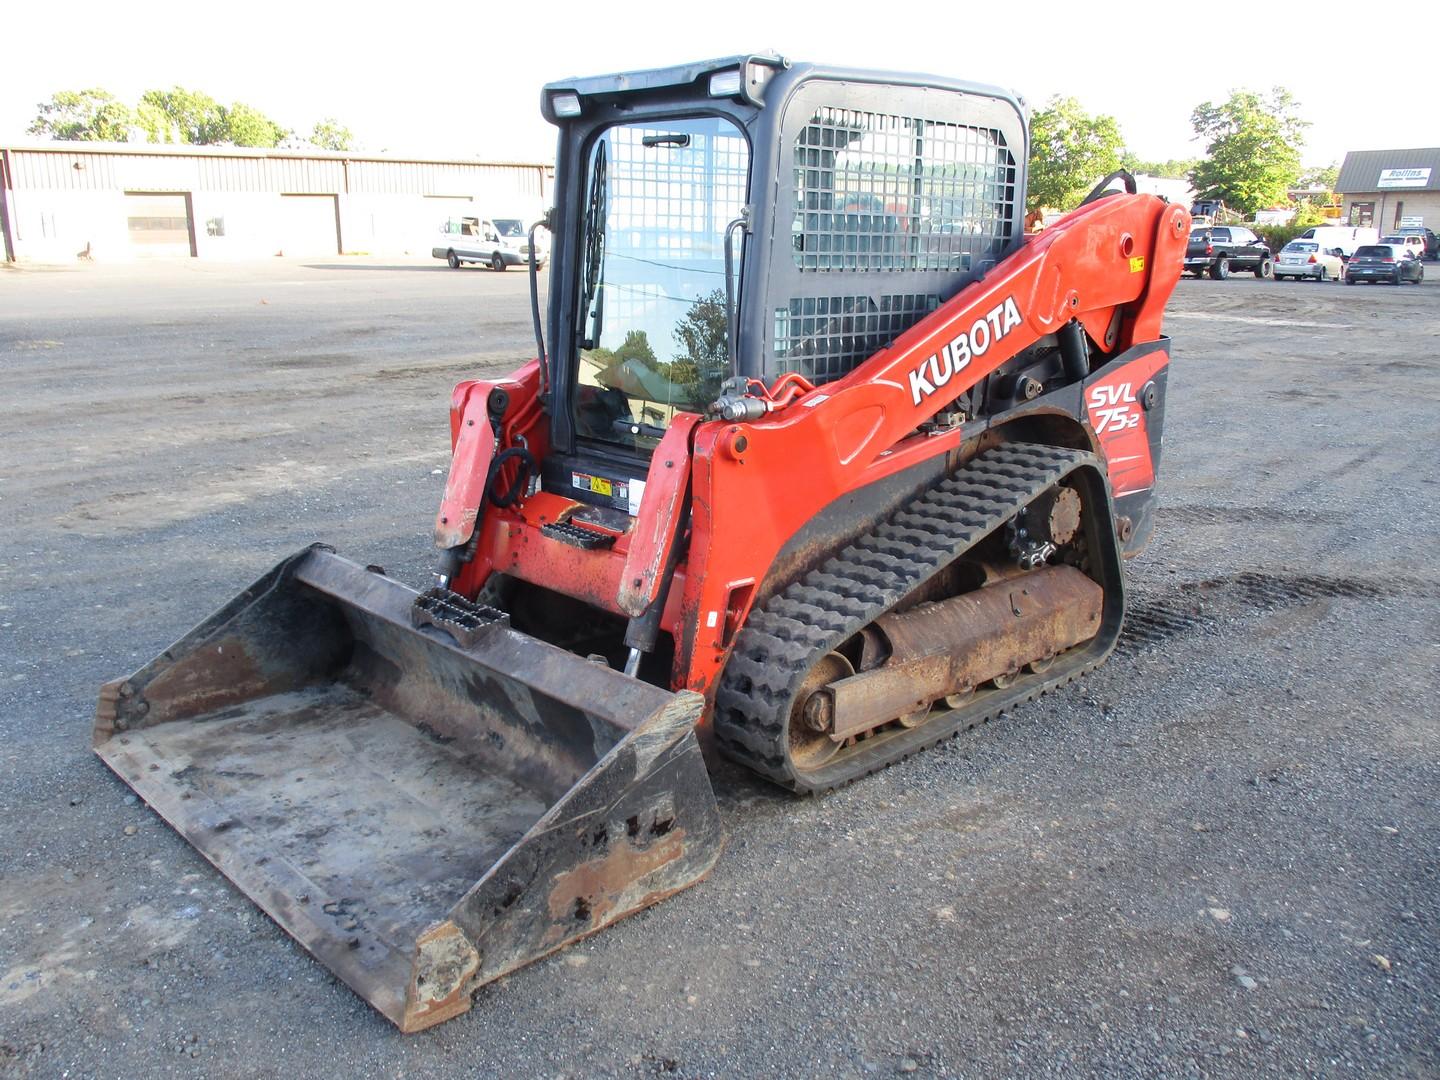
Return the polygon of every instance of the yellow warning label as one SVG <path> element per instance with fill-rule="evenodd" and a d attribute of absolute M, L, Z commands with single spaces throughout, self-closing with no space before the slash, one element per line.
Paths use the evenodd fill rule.
<path fill-rule="evenodd" d="M 1143 272 L 1145 268 L 1145 257 L 1131 257 L 1129 260 L 1130 272 L 1134 273 Z"/>
<path fill-rule="evenodd" d="M 590 477 L 590 489 L 592 492 L 606 496 L 612 496 L 612 482 L 608 479 L 596 476 Z"/>

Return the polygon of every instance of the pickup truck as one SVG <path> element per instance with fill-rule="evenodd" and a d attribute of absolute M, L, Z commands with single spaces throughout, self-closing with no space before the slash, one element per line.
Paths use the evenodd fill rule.
<path fill-rule="evenodd" d="M 1184 270 L 1199 277 L 1207 273 L 1216 280 L 1228 278 L 1232 272 L 1249 270 L 1258 278 L 1269 278 L 1272 274 L 1272 254 L 1265 242 L 1250 230 L 1237 226 L 1203 226 L 1192 228 L 1184 260 Z"/>

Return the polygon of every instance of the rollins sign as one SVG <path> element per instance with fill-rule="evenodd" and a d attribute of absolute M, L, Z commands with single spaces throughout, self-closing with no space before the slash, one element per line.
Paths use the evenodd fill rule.
<path fill-rule="evenodd" d="M 1394 168 L 1381 170 L 1376 189 L 1407 188 L 1423 188 L 1428 185 L 1432 169 L 1428 168 Z"/>

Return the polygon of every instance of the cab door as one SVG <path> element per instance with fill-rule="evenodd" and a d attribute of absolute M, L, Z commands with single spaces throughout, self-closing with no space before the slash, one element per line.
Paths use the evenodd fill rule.
<path fill-rule="evenodd" d="M 480 223 L 480 234 L 481 250 L 487 262 L 495 254 L 499 252 L 501 248 L 500 238 L 498 230 L 492 221 L 485 220 Z"/>
<path fill-rule="evenodd" d="M 457 253 L 468 259 L 488 258 L 488 254 L 484 249 L 484 245 L 481 238 L 482 222 L 478 218 L 466 216 L 460 219 L 460 236 L 455 239 L 454 249 Z"/>
<path fill-rule="evenodd" d="M 1247 229 L 1236 227 L 1231 229 L 1233 242 L 1232 255 L 1232 262 L 1242 262 L 1247 266 L 1259 266 L 1263 259 L 1263 253 L 1258 236 Z"/>

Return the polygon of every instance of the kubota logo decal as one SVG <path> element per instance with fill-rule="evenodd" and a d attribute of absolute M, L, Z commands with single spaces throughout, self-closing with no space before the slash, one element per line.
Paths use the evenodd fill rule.
<path fill-rule="evenodd" d="M 968 366 L 972 360 L 980 357 L 1022 323 L 1021 315 L 1013 298 L 1007 297 L 1002 304 L 998 305 L 947 344 L 937 353 L 930 356 L 908 374 L 913 404 L 918 405 L 924 398 L 934 394 Z"/>
<path fill-rule="evenodd" d="M 1088 402 L 1097 434 L 1138 426 L 1140 416 L 1131 382 L 1118 385 L 1098 385 L 1091 388 Z"/>

